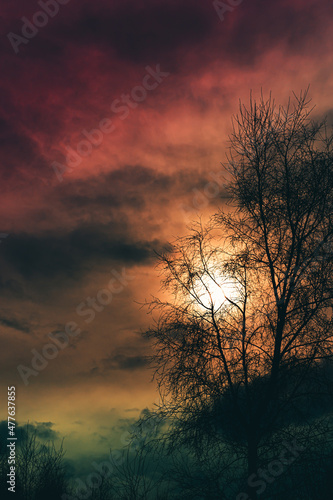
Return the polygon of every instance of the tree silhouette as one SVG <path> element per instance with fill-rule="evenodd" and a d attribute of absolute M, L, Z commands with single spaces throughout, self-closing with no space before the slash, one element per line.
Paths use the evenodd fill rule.
<path fill-rule="evenodd" d="M 281 444 L 282 435 L 297 436 L 300 449 L 318 435 L 318 426 L 325 425 L 321 420 L 330 407 L 330 385 L 324 376 L 325 365 L 332 356 L 332 335 L 333 261 L 329 244 L 333 235 L 333 137 L 327 130 L 325 121 L 315 122 L 310 117 L 309 99 L 306 92 L 288 102 L 287 107 L 277 106 L 272 97 L 256 101 L 251 97 L 249 107 L 240 104 L 239 114 L 234 118 L 230 152 L 226 167 L 232 178 L 229 187 L 231 206 L 218 212 L 207 226 L 193 225 L 190 235 L 177 240 L 171 253 L 160 255 L 163 275 L 163 285 L 173 298 L 164 302 L 155 298 L 150 304 L 150 310 L 159 313 L 157 323 L 144 334 L 153 341 L 154 351 L 152 361 L 160 389 L 166 399 L 160 410 L 174 422 L 171 427 L 180 442 L 197 444 L 209 435 L 213 441 L 221 436 L 241 454 L 245 449 L 248 478 L 247 491 L 238 498 L 257 498 L 259 489 L 254 484 L 258 469 Z M 313 402 L 320 406 L 319 417 Z"/>
<path fill-rule="evenodd" d="M 31 430 L 27 424 L 25 427 L 19 427 L 16 454 L 16 487 L 15 494 L 8 492 L 7 475 L 9 470 L 7 461 L 8 457 L 8 452 L 6 448 L 6 440 L 0 450 L 0 474 L 5 490 L 3 494 L 3 498 L 12 498 L 13 496 L 19 500 L 43 500 L 46 498 L 53 500 L 60 499 L 62 495 L 67 492 L 68 484 L 64 459 L 64 452 L 62 444 L 57 449 L 53 442 L 43 443 L 37 439 L 36 430 Z"/>
<path fill-rule="evenodd" d="M 146 500 L 155 499 L 168 500 L 170 498 L 170 476 L 166 473 L 164 461 L 166 457 L 163 448 L 163 442 L 160 441 L 160 420 L 154 421 L 154 414 L 146 410 L 141 418 L 132 426 L 128 444 L 120 452 L 118 457 L 110 452 L 110 460 L 113 467 L 113 474 L 111 479 L 114 498 L 118 500 Z"/>

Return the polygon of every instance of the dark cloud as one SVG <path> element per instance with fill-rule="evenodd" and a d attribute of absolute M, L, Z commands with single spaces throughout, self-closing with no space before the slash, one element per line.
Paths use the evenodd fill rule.
<path fill-rule="evenodd" d="M 30 333 L 31 329 L 31 326 L 27 321 L 18 319 L 13 317 L 2 317 L 4 316 L 0 317 L 0 324 L 9 328 L 20 331 L 24 333 Z"/>
<path fill-rule="evenodd" d="M 53 430 L 54 423 L 50 422 L 34 422 L 26 425 L 25 428 L 28 432 L 36 432 L 37 437 L 42 440 L 48 441 L 53 440 L 57 440 L 55 439 L 59 438 L 59 433 Z"/>
<path fill-rule="evenodd" d="M 77 179 L 72 181 L 70 177 L 66 178 L 66 183 L 60 185 L 55 191 L 55 197 L 61 196 L 61 202 L 67 209 L 71 210 L 90 209 L 94 207 L 107 208 L 111 209 L 116 208 L 127 207 L 142 211 L 146 206 L 146 200 L 149 195 L 159 193 L 167 193 L 175 182 L 171 176 L 140 165 L 126 165 L 99 176 L 89 178 L 89 181 Z"/>
<path fill-rule="evenodd" d="M 17 438 L 17 443 L 19 447 L 28 437 L 34 434 L 36 435 L 36 437 L 42 441 L 56 441 L 59 437 L 59 432 L 52 430 L 55 424 L 51 422 L 37 422 L 27 423 L 23 425 L 17 422 L 16 423 L 15 434 Z M 8 424 L 7 420 L 0 422 L 0 435 L 1 441 L 7 439 L 8 435 Z"/>
<path fill-rule="evenodd" d="M 103 359 L 94 367 L 88 372 L 89 376 L 94 375 L 104 375 L 108 372 L 118 370 L 131 372 L 140 369 L 147 367 L 149 361 L 147 355 L 136 354 L 132 354 L 114 353 Z M 135 348 L 132 348 L 133 352 L 135 351 Z"/>
<path fill-rule="evenodd" d="M 143 237 L 139 234 L 147 234 L 150 224 L 145 212 L 147 205 L 155 204 L 155 213 L 162 212 L 167 203 L 175 203 L 188 193 L 193 197 L 188 200 L 189 210 L 194 209 L 192 199 L 200 188 L 201 192 L 212 179 L 201 175 L 195 176 L 189 171 L 182 171 L 167 175 L 139 165 L 123 167 L 105 174 L 90 178 L 89 182 L 78 179 L 62 184 L 49 195 L 49 203 L 54 209 L 38 210 L 31 216 L 36 227 L 45 220 L 49 224 L 70 213 L 76 227 L 66 230 L 57 228 L 34 233 L 34 228 L 29 232 L 21 232 L 12 235 L 1 248 L 0 259 L 8 273 L 0 281 L 0 290 L 6 289 L 17 298 L 23 297 L 36 282 L 47 281 L 47 288 L 61 286 L 64 280 L 77 280 L 85 273 L 101 265 L 145 265 L 155 259 L 155 253 L 167 249 L 167 245 L 156 237 L 157 226 L 151 229 L 152 237 Z M 135 218 L 131 221 L 127 213 L 128 209 L 134 210 Z M 82 222 L 89 217 L 90 223 Z M 213 201 L 207 197 L 207 203 Z"/>
<path fill-rule="evenodd" d="M 97 265 L 111 263 L 129 265 L 144 264 L 150 261 L 154 255 L 154 249 L 160 248 L 161 244 L 158 240 L 148 241 L 136 241 L 122 232 L 116 223 L 105 226 L 83 226 L 65 234 L 60 234 L 49 232 L 39 235 L 35 235 L 23 233 L 14 235 L 9 240 L 7 245 L 3 247 L 0 257 L 14 270 L 27 280 L 35 279 L 53 279 L 52 283 L 48 283 L 48 287 L 59 284 L 58 280 L 66 278 L 77 279 L 83 271 L 87 272 Z"/>
<path fill-rule="evenodd" d="M 81 9 L 62 17 L 53 34 L 58 43 L 71 44 L 75 46 L 96 45 L 111 56 L 115 54 L 117 58 L 133 64 L 163 63 L 168 65 L 168 69 L 178 73 L 184 70 L 184 54 L 188 51 L 192 52 L 193 70 L 197 69 L 213 59 L 230 60 L 237 64 L 248 65 L 265 52 L 281 42 L 287 43 L 288 50 L 298 52 L 308 45 L 309 34 L 316 35 L 316 39 L 312 39 L 312 47 L 318 44 L 328 13 L 332 13 L 332 9 L 328 1 L 319 3 L 311 2 L 304 6 L 304 2 L 279 0 L 272 4 L 263 0 L 249 1 L 245 0 L 231 12 L 227 12 L 222 23 L 211 2 L 207 4 L 194 0 L 189 0 L 181 3 L 170 0 L 158 2 L 147 0 L 143 2 L 116 2 L 111 6 L 102 1 L 92 3 L 83 3 Z"/>
<path fill-rule="evenodd" d="M 310 50 L 318 50 L 320 46 L 321 35 L 323 34 L 323 27 L 326 23 L 325 16 L 330 8 L 329 3 L 325 1 L 320 4 L 310 2 L 306 5 L 302 2 L 288 2 L 281 0 L 271 3 L 261 0 L 253 2 L 245 0 L 235 11 L 226 17 L 226 23 L 230 23 L 224 35 L 220 40 L 224 49 L 223 57 L 232 60 L 237 64 L 252 65 L 258 57 L 260 57 L 275 46 L 287 47 L 288 52 L 303 52 L 305 47 Z M 221 23 L 222 31 L 225 23 Z M 308 45 L 311 36 L 311 46 Z"/>
<path fill-rule="evenodd" d="M 21 299 L 25 297 L 26 296 L 26 292 L 22 284 L 19 280 L 11 278 L 6 279 L 0 278 L 0 293 L 5 293 L 8 297 L 8 295 L 16 299 Z"/>
<path fill-rule="evenodd" d="M 151 0 L 141 2 L 125 1 L 109 2 L 101 0 L 94 2 L 82 1 L 79 6 L 69 5 L 61 7 L 59 14 L 44 28 L 26 45 L 21 43 L 17 58 L 22 64 L 25 60 L 44 61 L 47 66 L 58 64 L 67 65 L 66 51 L 81 50 L 87 47 L 97 47 L 109 57 L 136 64 L 146 64 L 167 61 L 172 67 L 176 63 L 178 51 L 203 43 L 210 33 L 216 23 L 215 13 L 210 4 L 206 5 L 197 1 L 187 1 L 180 4 L 172 0 L 162 0 L 157 4 Z M 36 10 L 19 0 L 15 0 L 16 8 L 7 7 L 1 23 L 3 33 L 13 32 L 20 35 L 22 27 L 21 16 L 26 15 L 30 20 Z M 15 54 L 8 39 L 2 39 L 1 52 L 14 58 Z M 109 63 L 110 70 L 113 65 Z"/>
<path fill-rule="evenodd" d="M 147 366 L 149 362 L 147 356 L 142 356 L 138 355 L 134 356 L 129 356 L 121 354 L 117 354 L 102 360 L 102 364 L 104 369 L 108 371 L 109 370 L 123 370 L 132 371 Z"/>
<path fill-rule="evenodd" d="M 202 65 L 213 58 L 233 59 L 238 63 L 248 64 L 256 54 L 260 54 L 279 41 L 285 41 L 291 50 L 301 50 L 312 32 L 320 36 L 321 27 L 331 10 L 331 6 L 328 0 L 320 3 L 310 2 L 306 4 L 297 1 L 289 2 L 282 0 L 271 3 L 261 0 L 250 1 L 245 0 L 231 12 L 227 12 L 223 23 L 219 18 L 213 6 L 213 2 L 206 3 L 195 0 L 188 0 L 181 3 L 171 0 L 157 2 L 150 0 L 141 2 L 123 1 L 108 2 L 100 0 L 95 2 L 81 1 L 79 8 L 69 4 L 61 8 L 58 16 L 43 29 L 22 50 L 25 56 L 43 59 L 47 62 L 67 64 L 65 50 L 71 47 L 97 46 L 110 55 L 131 63 L 147 64 L 153 62 L 168 62 L 173 66 L 180 57 L 176 72 L 181 71 L 181 61 L 185 50 L 199 51 L 197 56 L 202 55 L 202 48 L 206 53 L 206 57 L 201 59 Z M 5 24 L 2 30 L 19 32 L 22 24 L 19 20 L 18 11 L 24 13 L 27 9 L 23 2 L 15 1 L 21 8 L 6 12 L 10 19 Z M 200 64 L 199 58 L 194 57 L 196 64 Z M 6 39 L 9 53 L 10 44 Z"/>
<path fill-rule="evenodd" d="M 1 153 L 0 174 L 5 187 L 9 180 L 14 180 L 20 184 L 35 177 L 47 174 L 50 176 L 50 167 L 43 158 L 36 142 L 27 135 L 20 131 L 18 125 L 12 125 L 9 121 L 0 118 L 0 149 Z"/>
<path fill-rule="evenodd" d="M 126 165 L 108 173 L 89 178 L 89 183 L 85 180 L 72 180 L 68 177 L 68 182 L 61 185 L 54 193 L 55 203 L 60 194 L 61 203 L 67 210 L 79 212 L 83 210 L 92 214 L 94 210 L 100 210 L 96 213 L 100 216 L 102 209 L 111 211 L 104 212 L 103 216 L 114 213 L 113 209 L 117 209 L 118 218 L 120 215 L 119 209 L 132 209 L 144 216 L 145 209 L 153 203 L 156 207 L 156 213 L 163 210 L 166 203 L 179 203 L 185 197 L 189 195 L 194 197 L 198 190 L 214 190 L 213 184 L 218 187 L 218 196 L 207 196 L 207 203 L 213 203 L 220 197 L 227 197 L 224 178 L 227 174 L 224 168 L 212 168 L 210 173 L 191 170 L 187 168 L 171 173 L 165 173 L 140 165 Z M 171 161 L 175 161 L 174 156 L 169 152 Z M 187 155 L 196 155 L 187 151 Z"/>
<path fill-rule="evenodd" d="M 212 190 L 213 177 L 208 177 L 204 174 L 195 175 L 189 170 L 181 170 L 172 174 L 161 172 L 139 165 L 129 165 L 85 180 L 74 179 L 60 185 L 51 192 L 47 200 L 48 206 L 54 208 L 38 209 L 31 216 L 32 226 L 29 232 L 20 232 L 11 235 L 1 247 L 0 258 L 6 271 L 0 281 L 0 290 L 9 293 L 13 297 L 22 298 L 31 292 L 33 286 L 44 291 L 58 288 L 71 281 L 80 279 L 85 273 L 104 265 L 124 266 L 145 265 L 155 260 L 155 252 L 159 253 L 168 248 L 167 244 L 156 237 L 160 228 L 156 222 L 152 225 L 147 207 L 155 206 L 155 216 L 164 211 L 166 205 L 179 203 L 187 198 L 186 209 L 193 214 L 200 204 L 216 203 L 223 194 L 223 188 L 218 188 L 217 195 L 212 198 L 210 192 L 208 198 L 204 193 L 207 185 Z M 68 214 L 72 219 L 69 229 L 59 227 L 58 222 Z M 55 225 L 54 229 L 35 232 L 41 223 L 48 226 Z"/>
<path fill-rule="evenodd" d="M 210 9 L 205 8 L 197 2 L 190 2 L 180 3 L 162 1 L 157 4 L 152 2 L 140 3 L 130 3 L 118 6 L 114 9 L 104 8 L 97 10 L 92 6 L 81 10 L 75 26 L 71 33 L 75 40 L 81 37 L 83 43 L 94 43 L 100 45 L 104 48 L 109 46 L 113 49 L 119 58 L 142 64 L 153 61 L 162 61 L 166 55 L 174 54 L 181 47 L 202 42 L 209 34 L 215 21 L 214 14 Z"/>

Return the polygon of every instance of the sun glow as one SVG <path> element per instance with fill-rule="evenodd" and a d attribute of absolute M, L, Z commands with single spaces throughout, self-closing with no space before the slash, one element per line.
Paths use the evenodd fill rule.
<path fill-rule="evenodd" d="M 209 276 L 205 276 L 197 280 L 197 282 L 194 287 L 195 289 L 195 294 L 199 306 L 205 309 L 213 309 L 216 311 L 222 308 L 231 306 L 239 301 L 240 297 L 240 293 L 235 280 L 231 278 L 226 277 L 218 279 Z"/>

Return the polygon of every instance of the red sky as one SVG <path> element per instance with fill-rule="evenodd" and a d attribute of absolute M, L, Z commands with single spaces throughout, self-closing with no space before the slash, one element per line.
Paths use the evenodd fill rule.
<path fill-rule="evenodd" d="M 3 2 L 1 16 L 1 115 L 0 120 L 1 232 L 10 234 L 0 245 L 1 341 L 1 387 L 16 384 L 18 395 L 18 417 L 21 421 L 52 422 L 54 430 L 65 434 L 74 451 L 83 451 L 93 444 L 102 448 L 118 426 L 134 418 L 157 397 L 144 359 L 150 347 L 139 336 L 150 320 L 138 304 L 160 291 L 154 253 L 184 232 L 191 217 L 211 213 L 225 202 L 222 176 L 232 116 L 237 110 L 239 99 L 247 102 L 251 89 L 254 95 L 272 92 L 278 103 L 285 104 L 290 94 L 310 86 L 315 118 L 327 115 L 332 122 L 332 2 L 281 0 L 274 1 L 244 0 L 221 20 L 211 1 L 68 1 L 34 33 L 25 29 L 26 19 L 44 23 L 39 2 L 17 0 Z M 32 348 L 39 352 L 49 341 L 47 333 L 61 332 L 69 321 L 76 321 L 81 331 L 39 374 L 30 376 L 26 387 L 17 371 L 17 365 L 31 366 Z M 75 312 L 78 306 L 107 286 L 114 270 L 120 273 L 124 268 L 133 278 L 89 324 Z M 52 165 L 66 165 L 66 146 L 87 155 L 76 160 L 78 165 L 57 176 Z M 98 145 L 87 146 L 85 132 L 111 124 L 104 119 L 112 120 L 113 131 L 96 136 Z M 119 108 L 132 92 L 127 108 Z M 149 76 L 157 69 L 164 74 L 158 77 Z M 31 38 L 16 38 L 29 32 Z M 214 174 L 221 184 L 213 185 Z M 149 90 L 142 90 L 143 81 Z"/>

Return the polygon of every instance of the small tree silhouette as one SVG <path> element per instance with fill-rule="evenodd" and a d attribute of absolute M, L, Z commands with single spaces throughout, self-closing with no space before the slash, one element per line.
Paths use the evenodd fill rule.
<path fill-rule="evenodd" d="M 120 453 L 117 457 L 111 453 L 110 456 L 114 471 L 111 479 L 114 498 L 118 500 L 148 500 L 152 499 L 157 500 L 167 500 L 174 497 L 170 497 L 170 478 L 166 466 L 163 462 L 166 458 L 164 450 L 164 442 L 160 438 L 160 421 L 154 421 L 152 413 L 146 410 L 141 417 L 132 428 L 128 444 Z"/>
<path fill-rule="evenodd" d="M 45 500 L 46 498 L 50 500 L 59 500 L 63 494 L 67 491 L 67 481 L 65 469 L 63 444 L 57 450 L 54 443 L 41 443 L 37 438 L 36 430 L 31 430 L 29 425 L 19 428 L 18 433 L 19 438 L 17 442 L 16 455 L 16 489 L 14 497 L 18 500 Z M 6 484 L 8 471 L 7 454 L 6 446 L 1 448 L 0 472 L 4 487 Z M 4 494 L 4 498 L 13 498 L 13 493 L 9 492 L 6 487 Z"/>

